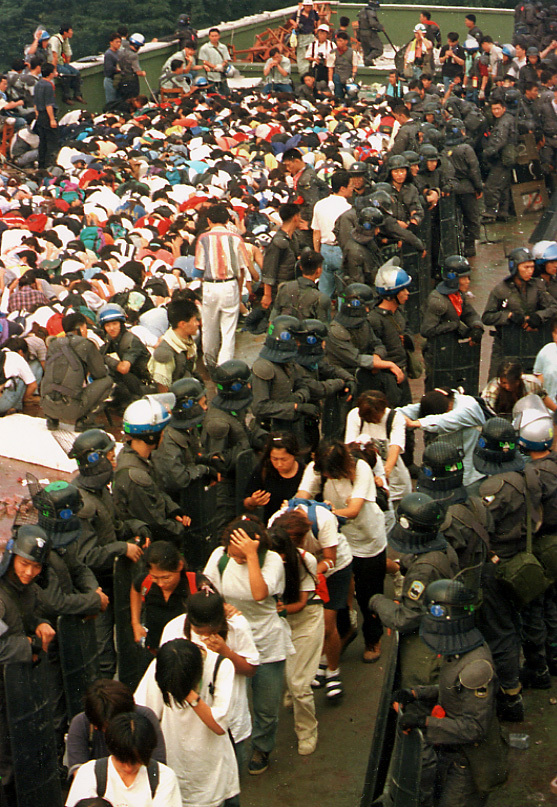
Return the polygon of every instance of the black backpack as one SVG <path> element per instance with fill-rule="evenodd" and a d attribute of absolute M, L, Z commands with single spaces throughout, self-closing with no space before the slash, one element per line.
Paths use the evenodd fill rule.
<path fill-rule="evenodd" d="M 103 798 L 106 792 L 108 771 L 108 756 L 95 760 L 95 771 L 97 794 L 99 797 Z M 156 760 L 150 760 L 147 770 L 152 799 L 154 798 L 159 782 L 160 775 L 159 764 Z"/>

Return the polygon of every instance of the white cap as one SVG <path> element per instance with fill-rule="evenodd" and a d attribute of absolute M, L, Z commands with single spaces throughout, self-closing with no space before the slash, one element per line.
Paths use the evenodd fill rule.
<path fill-rule="evenodd" d="M 302 0 L 302 5 L 309 5 L 313 6 L 313 0 Z"/>
<path fill-rule="evenodd" d="M 329 33 L 330 29 L 328 25 L 326 24 L 322 24 L 318 26 L 317 30 L 323 30 Z"/>

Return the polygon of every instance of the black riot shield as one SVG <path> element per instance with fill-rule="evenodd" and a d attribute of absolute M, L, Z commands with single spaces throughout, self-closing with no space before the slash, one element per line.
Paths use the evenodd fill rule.
<path fill-rule="evenodd" d="M 416 728 L 405 734 L 397 725 L 395 741 L 384 791 L 375 804 L 382 807 L 419 807 L 422 760 L 422 751 L 424 743 L 422 732 Z"/>
<path fill-rule="evenodd" d="M 397 383 L 394 374 L 387 370 L 373 371 L 366 368 L 357 368 L 355 375 L 357 387 L 355 396 L 355 400 L 364 392 L 371 389 L 383 392 L 388 400 L 390 407 L 395 407 L 402 405 L 401 388 Z"/>
<path fill-rule="evenodd" d="M 57 634 L 68 719 L 70 721 L 77 714 L 83 710 L 83 698 L 89 685 L 99 678 L 99 663 L 94 621 L 77 615 L 59 615 L 57 622 Z"/>
<path fill-rule="evenodd" d="M 391 754 L 395 740 L 396 722 L 396 714 L 392 708 L 392 693 L 397 688 L 399 675 L 398 660 L 399 634 L 395 631 L 388 650 L 388 657 L 384 660 L 385 672 L 381 694 L 375 724 L 362 795 L 360 801 L 360 807 L 368 807 L 383 792 L 388 773 Z"/>
<path fill-rule="evenodd" d="M 540 329 L 533 331 L 527 331 L 518 325 L 510 323 L 501 328 L 501 343 L 504 357 L 517 357 L 522 364 L 525 373 L 531 373 L 533 368 L 536 355 L 542 347 L 552 341 L 550 323 L 544 323 Z"/>
<path fill-rule="evenodd" d="M 114 570 L 114 617 L 115 621 L 118 674 L 118 679 L 134 690 L 139 682 L 147 665 L 146 650 L 135 643 L 131 624 L 130 591 L 132 583 L 134 566 L 133 562 L 124 555 L 116 559 Z"/>
<path fill-rule="evenodd" d="M 236 510 L 237 516 L 244 512 L 243 502 L 246 494 L 245 493 L 246 486 L 255 468 L 257 461 L 255 452 L 251 449 L 246 449 L 238 454 L 235 464 L 235 482 Z"/>
<path fill-rule="evenodd" d="M 209 485 L 201 479 L 193 482 L 181 493 L 180 504 L 191 519 L 191 524 L 187 530 L 184 545 L 184 553 L 189 569 L 193 571 L 198 571 L 203 569 L 209 556 L 219 543 L 218 526 L 217 485 Z"/>
<path fill-rule="evenodd" d="M 446 258 L 452 255 L 462 255 L 462 246 L 460 239 L 460 229 L 458 219 L 458 213 L 454 195 L 452 193 L 447 196 L 441 196 L 438 203 L 440 238 L 440 246 L 438 258 L 439 265 L 442 266 Z"/>
<path fill-rule="evenodd" d="M 57 748 L 48 690 L 49 673 L 47 659 L 43 658 L 35 667 L 30 663 L 12 663 L 3 666 L 4 688 L 9 735 L 12 751 L 13 767 L 18 807 L 36 807 L 40 805 L 59 807 L 63 804 L 57 758 Z"/>
<path fill-rule="evenodd" d="M 481 344 L 472 344 L 467 340 L 459 340 L 454 333 L 448 333 L 427 340 L 427 349 L 425 354 L 426 370 L 425 391 L 427 392 L 439 387 L 447 386 L 451 388 L 463 387 L 465 393 L 476 396 L 479 391 L 479 373 L 481 350 Z"/>
<path fill-rule="evenodd" d="M 329 395 L 324 399 L 322 412 L 321 429 L 323 438 L 328 440 L 339 439 L 343 440 L 347 413 L 351 406 L 353 406 L 353 401 L 347 402 L 345 396 L 333 395 Z"/>
<path fill-rule="evenodd" d="M 404 307 L 404 313 L 408 323 L 409 329 L 412 333 L 419 333 L 421 322 L 421 313 L 431 290 L 431 275 L 428 257 L 422 258 L 421 254 L 413 247 L 408 244 L 403 244 L 402 253 L 402 264 L 404 269 L 412 278 L 412 282 L 409 288 L 410 296 Z"/>

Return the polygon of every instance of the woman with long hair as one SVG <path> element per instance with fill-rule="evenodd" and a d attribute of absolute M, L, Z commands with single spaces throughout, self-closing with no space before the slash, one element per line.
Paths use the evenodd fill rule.
<path fill-rule="evenodd" d="M 347 446 L 340 440 L 327 441 L 322 439 L 317 449 L 314 461 L 307 466 L 297 496 L 303 498 L 313 498 L 321 492 L 324 500 L 330 502 L 333 513 L 348 520 L 340 530 L 347 538 L 353 557 L 353 567 L 357 599 L 363 618 L 363 631 L 365 648 L 362 660 L 366 663 L 376 662 L 381 654 L 382 624 L 368 606 L 369 600 L 375 593 L 382 593 L 386 568 L 386 534 L 383 514 L 376 502 L 376 488 L 372 470 L 366 460 L 353 458 Z M 326 676 L 330 677 L 335 671 L 326 670 Z"/>
<path fill-rule="evenodd" d="M 259 464 L 246 486 L 244 506 L 248 512 L 263 507 L 263 519 L 265 523 L 281 506 L 284 500 L 288 500 L 294 496 L 299 486 L 305 466 L 298 458 L 299 450 L 298 441 L 294 435 L 286 432 L 273 432 L 269 436 Z"/>

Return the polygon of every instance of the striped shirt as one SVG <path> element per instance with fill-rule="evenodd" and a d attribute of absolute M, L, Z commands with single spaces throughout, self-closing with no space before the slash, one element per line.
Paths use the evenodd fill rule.
<path fill-rule="evenodd" d="M 240 278 L 242 271 L 248 267 L 249 260 L 245 245 L 241 236 L 228 230 L 225 226 L 217 226 L 203 233 L 198 238 L 195 253 L 195 267 L 203 273 L 203 279 L 208 281 L 221 280 L 230 280 Z"/>

